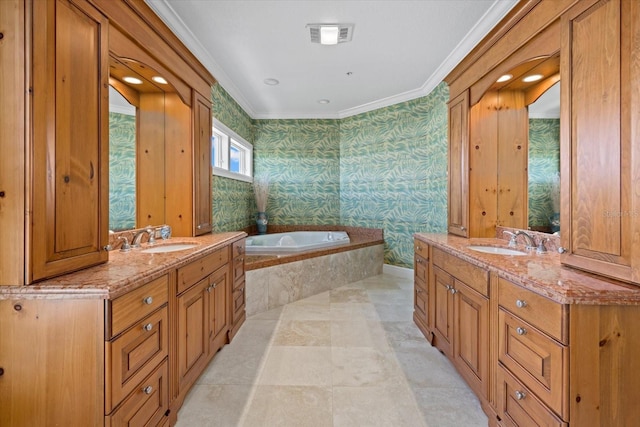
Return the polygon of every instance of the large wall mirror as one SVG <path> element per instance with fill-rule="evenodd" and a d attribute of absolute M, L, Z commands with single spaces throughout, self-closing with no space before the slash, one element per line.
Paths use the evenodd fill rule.
<path fill-rule="evenodd" d="M 174 88 L 161 75 L 151 68 L 136 61 L 111 57 L 110 61 L 109 162 L 109 230 L 117 231 L 165 223 L 165 192 L 164 188 L 165 172 L 165 131 L 167 118 L 165 105 L 168 97 L 175 93 Z"/>
<path fill-rule="evenodd" d="M 560 95 L 559 54 L 548 57 L 536 58 L 521 64 L 505 73 L 490 89 L 488 94 L 497 94 L 498 98 L 505 97 L 518 98 L 526 109 L 526 119 L 517 126 L 528 126 L 527 138 L 528 148 L 527 181 L 528 192 L 527 197 L 527 224 L 529 229 L 539 231 L 552 233 L 560 231 L 559 215 L 560 210 Z M 499 123 L 499 128 L 512 127 L 514 123 Z"/>

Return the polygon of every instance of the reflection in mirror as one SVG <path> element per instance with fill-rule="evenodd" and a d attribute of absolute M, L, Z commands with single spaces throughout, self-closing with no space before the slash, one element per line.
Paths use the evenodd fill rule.
<path fill-rule="evenodd" d="M 136 212 L 136 108 L 127 101 L 120 93 L 110 86 L 109 95 L 109 229 L 115 231 L 135 228 Z"/>
<path fill-rule="evenodd" d="M 560 88 L 559 81 L 545 92 L 533 103 L 529 105 L 529 149 L 528 172 L 528 192 L 529 202 L 528 223 L 530 229 L 554 233 L 560 231 Z"/>

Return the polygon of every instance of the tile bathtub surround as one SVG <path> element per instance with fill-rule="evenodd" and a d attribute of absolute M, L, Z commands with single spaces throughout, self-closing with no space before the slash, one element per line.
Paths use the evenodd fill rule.
<path fill-rule="evenodd" d="M 233 342 L 220 351 L 189 393 L 179 414 L 177 426 L 296 426 L 378 426 L 485 427 L 488 421 L 476 398 L 445 357 L 428 344 L 412 321 L 413 282 L 409 280 L 387 275 L 378 275 L 321 293 L 248 318 Z"/>
<path fill-rule="evenodd" d="M 384 246 L 379 244 L 372 246 L 321 256 L 253 270 L 247 270 L 245 274 L 246 308 L 247 317 L 256 314 L 308 297 L 324 292 L 336 287 L 361 280 L 365 278 L 382 274 Z"/>

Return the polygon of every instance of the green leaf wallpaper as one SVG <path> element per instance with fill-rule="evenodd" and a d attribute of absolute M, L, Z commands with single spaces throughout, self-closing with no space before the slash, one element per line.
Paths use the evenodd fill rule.
<path fill-rule="evenodd" d="M 448 87 L 443 82 L 428 96 L 340 120 L 341 149 L 340 154 L 340 208 L 342 225 L 383 228 L 385 239 L 385 263 L 409 268 L 413 267 L 413 233 L 418 232 L 445 232 L 447 217 L 447 115 Z"/>
<path fill-rule="evenodd" d="M 559 212 L 559 207 L 554 208 L 554 190 L 556 190 L 555 204 L 558 204 L 558 188 L 554 187 L 556 182 L 556 174 L 559 173 L 560 163 L 560 119 L 529 119 L 529 152 L 528 171 L 529 223 L 529 227 L 550 227 L 550 219 L 554 212 Z"/>
<path fill-rule="evenodd" d="M 413 268 L 413 232 L 445 232 L 447 211 L 447 113 L 448 87 L 443 82 L 428 96 L 340 120 L 251 120 L 233 99 L 217 84 L 212 89 L 214 117 L 254 144 L 254 170 L 256 176 L 267 176 L 271 182 L 267 211 L 272 223 L 283 225 L 331 224 L 383 228 L 385 236 L 385 263 Z M 241 229 L 253 224 L 256 209 L 251 184 L 214 176 L 213 214 L 215 231 L 225 231 Z"/>
<path fill-rule="evenodd" d="M 110 112 L 109 117 L 109 230 L 119 230 L 135 228 L 136 214 L 135 210 L 136 206 L 136 116 Z"/>

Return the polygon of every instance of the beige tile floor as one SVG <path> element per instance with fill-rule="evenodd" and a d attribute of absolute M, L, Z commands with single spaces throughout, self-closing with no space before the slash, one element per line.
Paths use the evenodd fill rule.
<path fill-rule="evenodd" d="M 249 318 L 231 343 L 219 352 L 189 393 L 178 415 L 178 427 L 211 426 L 312 426 L 393 426 L 464 427 L 487 426 L 487 420 L 476 398 L 445 357 L 429 345 L 412 321 L 413 285 L 411 280 L 383 274 L 338 288 Z"/>

